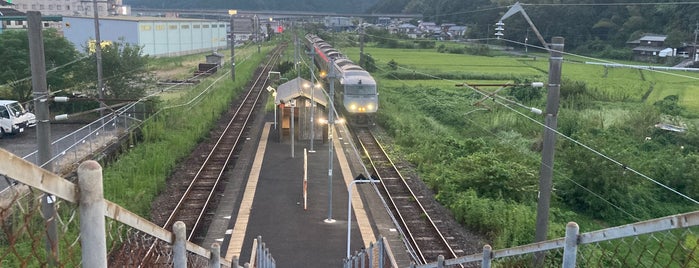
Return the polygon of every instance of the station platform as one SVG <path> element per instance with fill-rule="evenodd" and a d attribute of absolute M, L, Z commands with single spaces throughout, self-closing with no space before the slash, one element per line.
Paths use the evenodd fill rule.
<path fill-rule="evenodd" d="M 293 157 L 291 139 L 279 141 L 273 123 L 264 120 L 253 126 L 241 153 L 249 156 L 250 162 L 238 161 L 235 168 L 227 173 L 229 180 L 203 244 L 208 246 L 215 242 L 221 243 L 221 254 L 229 260 L 238 255 L 240 265 L 249 262 L 254 239 L 260 236 L 279 267 L 342 267 L 342 261 L 347 255 L 347 228 L 348 184 L 360 173 L 359 160 L 346 158 L 352 154 L 356 154 L 350 144 L 338 138 L 334 139 L 334 151 L 331 187 L 329 172 L 329 144 L 316 140 L 314 144 L 315 152 L 307 152 L 307 191 L 306 208 L 304 208 L 304 149 L 308 150 L 310 141 L 295 141 Z M 407 252 L 382 202 L 371 185 L 361 184 L 353 186 L 356 190 L 352 195 L 352 211 L 350 251 L 354 252 L 376 241 L 378 237 L 386 237 L 400 267 L 407 267 L 409 263 Z"/>

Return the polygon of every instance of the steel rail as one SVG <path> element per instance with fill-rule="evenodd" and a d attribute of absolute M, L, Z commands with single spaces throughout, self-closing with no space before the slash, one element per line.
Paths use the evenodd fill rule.
<path fill-rule="evenodd" d="M 228 164 L 232 157 L 244 132 L 256 106 L 268 81 L 267 73 L 276 63 L 280 59 L 283 45 L 273 51 L 271 56 L 262 68 L 258 68 L 256 78 L 242 98 L 241 104 L 237 107 L 221 134 L 196 173 L 187 188 L 163 226 L 165 229 L 171 228 L 175 221 L 182 220 L 194 224 L 186 224 L 189 230 L 188 241 L 192 239 L 202 224 L 205 215 Z M 156 244 L 154 242 L 141 260 L 140 268 L 148 261 Z M 198 198 L 194 192 L 206 192 L 206 199 Z M 198 212 L 196 217 L 192 218 L 193 212 Z M 183 220 L 186 216 L 188 220 Z M 194 205 L 191 203 L 199 203 Z"/>
<path fill-rule="evenodd" d="M 385 151 L 379 142 L 367 128 L 357 128 L 356 136 L 362 149 L 369 160 L 371 167 L 382 182 L 382 189 L 390 202 L 392 211 L 399 220 L 399 228 L 403 229 L 409 244 L 416 253 L 419 263 L 424 264 L 436 260 L 439 255 L 449 259 L 458 257 L 452 247 L 437 226 L 427 211 Z"/>

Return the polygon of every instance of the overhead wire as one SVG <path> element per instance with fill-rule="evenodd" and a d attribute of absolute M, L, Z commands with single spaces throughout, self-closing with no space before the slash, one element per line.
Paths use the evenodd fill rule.
<path fill-rule="evenodd" d="M 499 104 L 515 112 L 529 120 L 554 132 L 558 135 L 602 157 L 615 164 L 620 166 L 624 169 L 629 171 L 666 189 L 694 203 L 699 205 L 699 202 L 684 194 L 668 186 L 661 183 L 647 175 L 644 174 L 634 169 L 629 167 L 621 162 L 594 149 L 590 146 L 584 144 L 554 129 L 549 127 L 535 119 L 532 118 L 503 103 L 495 101 Z M 504 97 L 497 95 L 492 95 L 484 93 L 474 87 L 466 86 L 470 89 L 486 97 L 506 100 Z M 448 81 L 457 82 L 457 81 L 446 79 L 442 79 Z M 422 75 L 426 75 L 430 76 L 430 74 L 420 73 Z M 506 101 L 512 103 L 511 99 Z M 522 107 L 528 107 L 523 105 L 518 105 Z M 441 79 L 435 76 L 436 78 Z"/>
<path fill-rule="evenodd" d="M 623 209 L 617 205 L 606 199 L 599 194 L 582 185 L 570 178 L 561 173 L 563 172 L 557 170 L 552 167 L 547 165 L 546 168 L 550 169 L 558 175 L 564 178 L 589 193 L 618 210 L 632 218 L 636 220 L 640 220 L 641 219 Z M 489 130 L 481 124 L 478 123 L 470 119 L 466 118 L 466 119 L 483 130 L 489 133 L 497 138 L 499 138 L 496 134 Z M 470 88 L 477 93 L 485 97 L 494 98 L 489 94 L 481 91 L 475 88 Z M 506 143 L 514 147 L 509 140 L 505 140 Z M 435 77 L 438 79 L 449 81 L 456 82 L 451 80 Z M 499 103 L 499 102 L 495 100 L 499 105 L 508 106 L 503 103 Z M 531 108 L 526 106 L 519 104 L 520 107 Z M 387 70 L 382 69 L 379 66 L 378 68 L 385 71 Z M 402 79 L 395 77 L 402 81 Z M 422 74 L 425 75 L 430 75 L 428 74 Z"/>
<path fill-rule="evenodd" d="M 352 138 L 347 137 L 345 141 L 349 143 L 351 150 L 354 154 L 355 159 L 359 160 L 360 165 L 364 172 L 368 177 L 372 177 L 372 174 L 361 159 L 362 159 L 361 155 L 358 150 L 358 148 L 355 144 Z M 377 194 L 380 198 L 384 207 L 388 211 L 390 211 L 387 201 L 383 197 L 380 193 L 380 191 L 375 183 L 371 183 L 372 187 Z M 350 133 L 347 125 L 338 126 L 334 125 L 339 128 L 342 129 L 342 133 L 348 134 Z M 330 101 L 335 101 L 330 98 L 328 93 L 325 88 L 321 87 L 321 91 L 326 97 Z M 392 213 L 389 213 L 389 216 L 396 226 L 399 226 L 398 221 Z M 418 260 L 417 256 L 413 250 L 408 250 L 409 255 L 414 259 L 412 260 Z M 307 67 L 311 69 L 310 65 L 306 62 L 305 57 L 299 57 L 301 62 Z M 398 227 L 397 231 L 401 234 L 401 237 L 407 237 L 402 229 Z M 412 249 L 412 246 L 406 241 L 402 239 L 403 242 L 407 248 Z M 337 119 L 341 117 L 340 116 L 336 108 L 333 111 Z M 316 81 L 322 81 L 315 76 L 315 73 L 310 73 Z M 345 57 L 347 55 L 341 54 Z M 312 61 L 310 64 L 314 64 Z M 334 104 L 332 107 L 335 108 Z M 337 49 L 336 47 L 333 48 Z"/>
<path fill-rule="evenodd" d="M 633 219 L 640 220 L 640 218 L 630 213 L 619 206 L 606 199 L 599 194 L 584 186 L 558 171 L 547 165 L 546 167 L 554 172 L 558 175 L 562 177 L 571 182 L 585 191 L 591 194 L 607 204 Z M 483 96 L 483 97 L 492 98 L 496 97 L 523 108 L 531 110 L 532 107 L 527 106 L 517 102 L 501 97 L 503 96 L 489 94 L 482 91 L 476 88 L 468 86 L 470 89 Z M 442 78 L 431 74 L 419 72 L 415 70 L 409 69 L 399 65 L 396 67 L 403 69 L 411 71 L 430 77 L 441 80 L 449 81 L 455 83 L 455 84 L 460 82 L 452 80 Z M 494 136 L 499 137 L 494 133 L 493 133 L 483 126 L 474 122 L 473 120 L 467 119 L 468 120 L 475 124 L 480 128 Z M 378 66 L 377 68 L 386 73 L 391 73 L 386 70 Z M 508 105 L 496 101 L 496 103 L 502 105 L 511 109 Z M 395 78 L 401 81 L 404 80 L 399 78 L 394 75 Z M 513 146 L 510 141 L 505 141 L 512 146 Z M 363 168 L 366 170 L 366 167 Z"/>
<path fill-rule="evenodd" d="M 639 69 L 663 74 L 673 76 L 690 79 L 695 80 L 699 80 L 699 77 L 689 76 L 655 69 L 649 68 L 633 68 L 635 69 Z M 577 57 L 585 59 L 594 60 L 606 63 L 613 64 L 622 64 L 609 60 L 601 59 L 572 53 L 563 51 L 558 51 L 563 54 Z M 502 40 L 511 43 L 528 46 L 528 47 L 541 49 L 543 50 L 547 50 L 549 49 L 544 47 L 525 43 L 513 40 L 501 38 L 500 39 L 494 38 L 489 38 L 492 40 Z"/>
<path fill-rule="evenodd" d="M 692 5 L 699 4 L 699 2 L 694 1 L 690 2 L 652 2 L 648 3 L 642 2 L 617 3 L 521 3 L 522 6 L 632 6 L 636 5 L 640 6 L 647 5 Z"/>

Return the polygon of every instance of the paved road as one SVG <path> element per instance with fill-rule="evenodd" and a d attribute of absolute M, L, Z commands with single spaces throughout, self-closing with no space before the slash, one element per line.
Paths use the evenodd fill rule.
<path fill-rule="evenodd" d="M 0 139 L 0 147 L 18 156 L 23 157 L 37 150 L 37 138 L 36 127 L 25 129 L 25 132 L 14 135 L 7 135 Z M 51 124 L 51 140 L 54 141 L 63 137 L 84 126 L 83 124 Z M 0 192 L 8 186 L 7 182 L 4 178 L 0 178 Z"/>

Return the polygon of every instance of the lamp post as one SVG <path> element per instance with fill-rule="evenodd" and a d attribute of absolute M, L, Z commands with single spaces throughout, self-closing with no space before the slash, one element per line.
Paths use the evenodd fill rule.
<path fill-rule="evenodd" d="M 334 134 L 333 132 L 335 120 L 334 115 L 334 88 L 335 72 L 334 67 L 331 63 L 329 70 L 329 74 L 328 74 L 330 90 L 328 103 L 330 108 L 328 110 L 328 118 L 329 144 L 329 163 L 328 174 L 329 182 L 328 217 L 325 221 L 327 223 L 332 223 L 336 221 L 332 217 L 332 201 L 333 165 L 333 160 L 334 150 L 333 146 Z M 329 61 L 334 63 L 334 58 Z"/>
<path fill-rule="evenodd" d="M 346 257 L 348 261 L 350 257 L 351 232 L 351 219 L 352 211 L 351 213 L 352 203 L 352 188 L 355 183 L 375 183 L 380 182 L 379 180 L 365 179 L 356 179 L 349 183 L 348 188 L 348 206 L 347 229 L 347 253 Z M 364 176 L 362 175 L 361 175 L 357 178 L 361 178 Z"/>
<path fill-rule="evenodd" d="M 311 56 L 311 64 L 309 64 L 311 83 L 311 116 L 310 120 L 311 124 L 311 131 L 310 148 L 309 153 L 314 153 L 315 152 L 314 147 L 314 141 L 315 137 L 314 128 L 315 130 L 314 114 L 315 108 L 316 106 L 314 98 L 314 92 L 316 87 L 314 81 L 314 70 L 313 66 L 315 57 L 315 53 L 314 48 L 311 48 L 309 53 Z"/>

